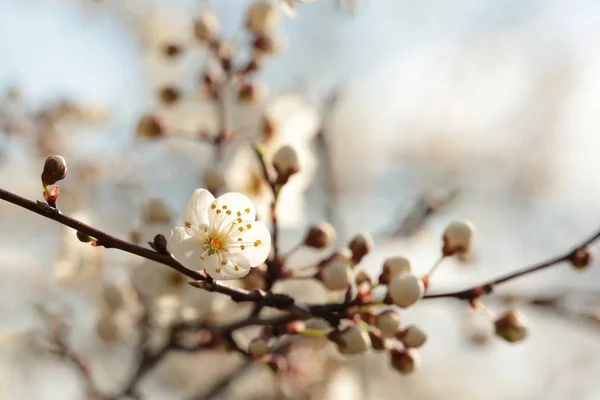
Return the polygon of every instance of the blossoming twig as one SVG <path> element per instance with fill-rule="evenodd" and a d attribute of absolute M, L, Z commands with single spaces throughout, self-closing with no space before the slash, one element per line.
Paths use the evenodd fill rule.
<path fill-rule="evenodd" d="M 600 231 L 598 231 L 570 251 L 563 254 L 524 268 L 518 270 L 514 272 L 491 280 L 465 290 L 436 294 L 424 295 L 425 300 L 426 299 L 453 298 L 470 301 L 484 295 L 490 294 L 496 286 L 520 277 L 545 269 L 564 262 L 571 262 L 583 252 L 586 252 L 585 248 L 599 239 L 600 239 Z"/>

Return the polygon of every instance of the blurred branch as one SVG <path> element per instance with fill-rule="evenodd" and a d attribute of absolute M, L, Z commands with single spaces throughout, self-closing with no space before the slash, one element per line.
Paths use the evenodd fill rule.
<path fill-rule="evenodd" d="M 94 385 L 88 365 L 78 354 L 70 349 L 66 341 L 66 327 L 59 321 L 55 321 L 55 323 L 51 333 L 51 341 L 56 347 L 54 353 L 68 361 L 73 365 L 79 374 L 84 384 L 87 398 L 91 400 L 106 400 L 107 398 Z"/>
<path fill-rule="evenodd" d="M 461 300 L 471 301 L 483 295 L 487 295 L 493 292 L 496 286 L 535 272 L 540 271 L 565 262 L 575 262 L 578 258 L 587 256 L 589 258 L 587 247 L 598 240 L 600 237 L 600 231 L 598 231 L 568 252 L 541 262 L 518 270 L 512 273 L 502 276 L 468 289 L 459 291 L 437 294 L 424 295 L 424 299 L 455 298 Z"/>
<path fill-rule="evenodd" d="M 326 197 L 324 211 L 325 219 L 333 224 L 338 230 L 341 230 L 341 223 L 336 212 L 337 208 L 336 206 L 340 199 L 340 192 L 336 177 L 335 166 L 333 161 L 333 157 L 330 144 L 327 136 L 327 126 L 332 117 L 333 112 L 341 97 L 341 89 L 335 88 L 328 96 L 323 107 L 321 128 L 317 134 L 316 139 L 319 146 L 323 171 L 324 180 L 323 185 L 323 190 Z"/>
<path fill-rule="evenodd" d="M 454 201 L 459 194 L 459 189 L 452 189 L 440 195 L 434 195 L 426 193 L 420 196 L 415 202 L 404 214 L 396 225 L 387 231 L 380 232 L 377 236 L 390 237 L 408 237 L 413 235 L 418 232 L 429 218 L 441 209 Z"/>

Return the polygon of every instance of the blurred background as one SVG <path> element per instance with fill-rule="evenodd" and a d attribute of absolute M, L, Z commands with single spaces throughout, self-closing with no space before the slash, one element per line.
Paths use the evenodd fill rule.
<path fill-rule="evenodd" d="M 568 250 L 600 228 L 599 150 L 600 110 L 600 3 L 592 0 L 562 1 L 321 0 L 296 6 L 297 18 L 282 14 L 276 29 L 278 50 L 262 63 L 250 89 L 241 85 L 225 98 L 227 120 L 234 137 L 219 156 L 210 143 L 218 134 L 219 113 L 202 98 L 203 73 L 210 69 L 206 50 L 194 36 L 194 21 L 206 8 L 218 15 L 221 35 L 240 48 L 240 63 L 249 62 L 248 35 L 243 31 L 247 0 L 0 0 L 0 187 L 32 199 L 41 199 L 39 176 L 45 157 L 61 153 L 69 163 L 69 176 L 61 186 L 60 210 L 116 235 L 147 241 L 166 228 L 148 217 L 148 199 L 157 199 L 175 218 L 194 188 L 214 185 L 251 194 L 263 216 L 270 202 L 254 173 L 256 165 L 249 143 L 262 140 L 270 152 L 286 142 L 301 150 L 302 171 L 281 195 L 282 249 L 293 248 L 310 225 L 325 218 L 335 226 L 340 247 L 356 232 L 368 231 L 377 244 L 360 267 L 376 274 L 387 256 L 409 256 L 418 272 L 424 272 L 438 259 L 442 230 L 452 219 L 469 218 L 478 229 L 473 251 L 465 260 L 445 263 L 436 273 L 430 291 L 457 290 Z M 222 398 L 442 399 L 600 399 L 600 273 L 594 264 L 585 274 L 561 266 L 506 284 L 489 301 L 490 308 L 500 311 L 516 300 L 529 319 L 531 333 L 527 341 L 514 345 L 488 339 L 490 326 L 472 316 L 464 302 L 433 299 L 402 313 L 402 322 L 418 323 L 429 334 L 418 373 L 405 378 L 389 368 L 385 357 L 375 353 L 337 362 L 313 390 L 293 386 L 275 392 L 257 383 L 274 379 L 261 369 L 234 382 Z M 96 290 L 97 282 L 125 283 L 138 259 L 115 251 L 82 251 L 68 230 L 2 201 L 0 205 L 0 399 L 83 399 L 80 382 L 68 364 L 37 351 L 37 335 L 43 328 L 37 305 L 67 311 L 74 346 L 89 358 L 98 387 L 116 390 L 124 380 L 134 341 L 125 334 L 118 340 L 98 340 Z M 173 356 L 143 383 L 146 399 L 184 399 L 208 386 L 215 360 L 227 364 L 219 354 Z M 318 284 L 297 284 L 288 290 L 316 301 L 328 298 Z M 140 120 L 150 115 L 160 122 L 160 135 L 150 134 Z M 293 256 L 298 265 L 316 254 L 307 250 Z M 265 120 L 276 125 L 277 137 L 271 141 Z M 302 355 L 320 366 L 326 362 L 311 353 Z"/>

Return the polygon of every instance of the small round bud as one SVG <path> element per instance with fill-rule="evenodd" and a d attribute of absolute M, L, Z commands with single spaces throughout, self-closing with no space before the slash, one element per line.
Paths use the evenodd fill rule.
<path fill-rule="evenodd" d="M 139 137 L 148 138 L 155 138 L 164 136 L 164 131 L 162 125 L 156 117 L 152 115 L 144 115 L 139 120 L 136 128 L 136 132 Z"/>
<path fill-rule="evenodd" d="M 177 44 L 173 43 L 170 43 L 163 46 L 163 53 L 165 57 L 170 58 L 175 58 L 182 54 L 183 50 L 183 47 Z"/>
<path fill-rule="evenodd" d="M 248 351 L 251 356 L 256 359 L 259 359 L 271 353 L 271 347 L 270 343 L 266 340 L 262 338 L 258 337 L 251 340 L 248 346 Z"/>
<path fill-rule="evenodd" d="M 335 343 L 342 354 L 349 355 L 354 355 L 362 353 L 371 347 L 371 342 L 369 334 L 362 329 L 356 326 L 351 326 L 339 331 L 332 331 L 328 336 L 329 339 Z"/>
<path fill-rule="evenodd" d="M 392 302 L 398 306 L 405 308 L 411 306 L 423 297 L 425 288 L 421 279 L 413 274 L 401 274 L 392 279 L 388 287 L 388 294 Z"/>
<path fill-rule="evenodd" d="M 111 283 L 107 283 L 103 285 L 101 295 L 104 303 L 110 311 L 117 311 L 123 306 L 124 302 L 124 298 L 121 289 L 117 286 Z"/>
<path fill-rule="evenodd" d="M 148 200 L 145 206 L 143 217 L 144 222 L 148 224 L 171 224 L 171 212 L 166 206 L 160 199 L 153 198 Z"/>
<path fill-rule="evenodd" d="M 271 0 L 254 0 L 248 8 L 246 18 L 246 26 L 249 30 L 258 35 L 267 34 L 276 28 L 279 18 L 279 9 Z"/>
<path fill-rule="evenodd" d="M 411 348 L 416 348 L 420 347 L 426 343 L 427 337 L 425 333 L 421 329 L 414 325 L 411 325 L 406 328 L 397 334 L 397 339 L 401 341 L 406 347 Z"/>
<path fill-rule="evenodd" d="M 162 253 L 168 253 L 167 246 L 167 240 L 165 236 L 161 234 L 157 234 L 153 239 L 153 246 L 152 246 L 157 252 Z"/>
<path fill-rule="evenodd" d="M 367 271 L 361 270 L 362 271 L 358 271 L 355 277 L 355 283 L 360 286 L 363 283 L 369 285 L 367 286 L 371 286 L 373 282 L 372 278 Z"/>
<path fill-rule="evenodd" d="M 450 256 L 457 254 L 465 253 L 469 251 L 473 235 L 475 231 L 475 227 L 470 221 L 464 220 L 456 221 L 449 224 L 445 230 L 443 236 L 443 247 L 442 251 L 444 256 Z"/>
<path fill-rule="evenodd" d="M 277 150 L 272 159 L 273 165 L 278 175 L 278 180 L 284 183 L 288 180 L 290 176 L 298 172 L 300 169 L 298 154 L 294 148 L 288 145 L 284 145 Z"/>
<path fill-rule="evenodd" d="M 94 239 L 87 234 L 83 232 L 77 230 L 76 235 L 78 239 L 78 240 L 84 243 L 89 243 L 93 241 Z"/>
<path fill-rule="evenodd" d="M 218 36 L 219 28 L 219 21 L 216 15 L 209 11 L 204 11 L 200 16 L 194 23 L 194 34 L 198 41 L 203 43 L 214 39 Z"/>
<path fill-rule="evenodd" d="M 43 171 L 41 175 L 42 184 L 46 186 L 53 185 L 57 182 L 64 179 L 67 175 L 68 170 L 67 166 L 66 161 L 62 156 L 58 155 L 54 155 L 47 158 L 44 164 Z"/>
<path fill-rule="evenodd" d="M 362 259 L 366 255 L 371 251 L 374 245 L 373 239 L 371 235 L 367 232 L 363 232 L 356 235 L 352 238 L 348 246 L 348 247 L 352 253 L 352 261 L 357 265 Z"/>
<path fill-rule="evenodd" d="M 391 363 L 392 367 L 403 375 L 407 375 L 413 372 L 417 369 L 420 364 L 420 355 L 416 350 L 412 349 L 394 349 L 390 351 L 391 359 Z"/>
<path fill-rule="evenodd" d="M 269 140 L 274 138 L 277 132 L 277 129 L 275 121 L 271 118 L 265 115 L 262 120 L 261 130 L 263 134 L 264 138 L 265 141 L 269 141 Z"/>
<path fill-rule="evenodd" d="M 386 310 L 377 315 L 375 325 L 380 332 L 383 337 L 394 337 L 398 332 L 400 325 L 400 320 L 397 312 L 393 310 Z"/>
<path fill-rule="evenodd" d="M 268 34 L 259 36 L 254 40 L 253 45 L 255 49 L 265 54 L 274 54 L 280 51 L 283 46 L 282 42 L 278 36 L 272 33 Z"/>
<path fill-rule="evenodd" d="M 376 332 L 375 331 L 371 331 L 370 330 L 369 335 L 371 341 L 371 345 L 373 350 L 380 351 L 387 350 L 388 347 L 385 338 L 384 338 Z"/>
<path fill-rule="evenodd" d="M 411 274 L 411 265 L 410 260 L 404 257 L 393 257 L 385 260 L 383 265 L 382 272 L 379 278 L 379 283 L 383 284 L 387 284 L 396 276 L 400 274 Z"/>
<path fill-rule="evenodd" d="M 321 280 L 324 286 L 328 289 L 333 291 L 346 289 L 351 284 L 353 277 L 353 272 L 349 265 L 343 262 L 335 261 L 328 265 L 321 271 L 317 274 L 317 278 Z"/>
<path fill-rule="evenodd" d="M 305 246 L 317 249 L 323 249 L 331 246 L 335 243 L 336 237 L 336 231 L 334 227 L 330 224 L 326 222 L 321 222 L 312 226 L 307 233 L 304 239 L 304 244 Z"/>
<path fill-rule="evenodd" d="M 225 185 L 225 177 L 222 170 L 218 168 L 210 166 L 204 170 L 203 177 L 204 183 L 206 188 L 212 193 L 216 193 L 220 191 Z"/>
<path fill-rule="evenodd" d="M 243 104 L 248 105 L 252 105 L 257 103 L 261 101 L 265 96 L 266 92 L 266 88 L 262 85 L 253 82 L 249 82 L 244 84 L 239 88 L 238 93 L 238 100 Z"/>
<path fill-rule="evenodd" d="M 590 264 L 592 260 L 592 255 L 590 250 L 586 248 L 580 248 L 575 251 L 569 259 L 572 266 L 577 270 L 585 270 Z"/>
<path fill-rule="evenodd" d="M 100 317 L 97 322 L 96 327 L 96 333 L 101 340 L 107 343 L 113 343 L 117 341 L 119 337 L 119 332 L 117 324 L 115 319 L 111 315 L 107 314 Z"/>
<path fill-rule="evenodd" d="M 287 361 L 285 357 L 277 355 L 272 357 L 272 358 L 267 364 L 272 371 L 273 373 L 277 373 L 287 371 L 289 366 Z"/>
<path fill-rule="evenodd" d="M 494 322 L 496 335 L 512 343 L 520 341 L 527 337 L 528 331 L 526 319 L 524 315 L 519 311 L 515 309 L 508 310 Z"/>
<path fill-rule="evenodd" d="M 179 89 L 175 87 L 171 86 L 166 86 L 160 90 L 159 96 L 162 103 L 167 106 L 171 106 L 175 104 L 181 97 L 181 93 Z"/>

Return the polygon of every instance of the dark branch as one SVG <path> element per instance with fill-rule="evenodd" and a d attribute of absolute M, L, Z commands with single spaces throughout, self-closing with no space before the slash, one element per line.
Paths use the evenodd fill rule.
<path fill-rule="evenodd" d="M 424 295 L 424 299 L 454 298 L 462 300 L 472 300 L 483 295 L 490 294 L 496 286 L 523 276 L 572 260 L 578 251 L 584 249 L 588 246 L 596 241 L 600 238 L 600 230 L 573 249 L 563 254 L 547 260 L 524 268 L 503 276 L 491 280 L 466 290 L 437 294 Z"/>

